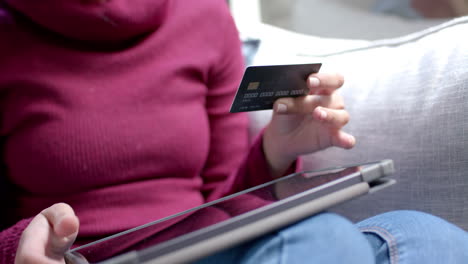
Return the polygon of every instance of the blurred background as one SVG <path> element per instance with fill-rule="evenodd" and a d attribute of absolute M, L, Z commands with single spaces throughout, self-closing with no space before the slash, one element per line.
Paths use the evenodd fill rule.
<path fill-rule="evenodd" d="M 263 22 L 289 30 L 321 37 L 362 39 L 371 40 L 396 37 L 418 31 L 441 23 L 456 17 L 468 14 L 468 0 L 259 0 L 261 18 Z M 256 0 L 245 0 L 251 2 Z"/>

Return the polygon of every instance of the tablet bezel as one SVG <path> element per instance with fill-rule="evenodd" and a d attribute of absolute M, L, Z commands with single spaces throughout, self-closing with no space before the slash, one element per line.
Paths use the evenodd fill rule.
<path fill-rule="evenodd" d="M 363 163 L 312 171 L 313 173 L 358 166 L 366 166 L 362 170 L 289 197 L 221 222 L 183 235 L 142 250 L 128 252 L 99 263 L 103 264 L 158 263 L 184 263 L 193 261 L 215 253 L 225 248 L 232 247 L 320 212 L 340 203 L 368 193 L 376 191 L 395 183 L 395 180 L 383 178 L 394 172 L 393 161 L 389 160 Z M 227 200 L 237 195 L 251 191 L 253 188 L 244 191 L 204 205 L 209 206 L 221 200 Z M 149 224 L 131 230 L 135 231 L 149 225 Z M 71 252 L 81 249 L 77 248 Z M 263 185 L 271 184 L 270 182 Z"/>

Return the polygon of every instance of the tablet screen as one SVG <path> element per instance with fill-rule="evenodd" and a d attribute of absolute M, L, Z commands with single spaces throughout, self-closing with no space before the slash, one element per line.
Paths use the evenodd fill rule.
<path fill-rule="evenodd" d="M 70 251 L 81 253 L 89 262 L 96 262 L 133 250 L 141 250 L 190 233 L 234 218 L 238 218 L 264 208 L 273 209 L 277 207 L 281 210 L 285 208 L 277 206 L 286 204 L 288 200 L 295 199 L 305 194 L 309 195 L 313 194 L 319 197 L 325 195 L 331 191 L 362 182 L 359 171 L 367 166 L 375 165 L 376 162 L 364 164 L 295 173 L 243 191 L 222 198 L 176 214 L 149 223 L 96 241 L 73 249 Z"/>

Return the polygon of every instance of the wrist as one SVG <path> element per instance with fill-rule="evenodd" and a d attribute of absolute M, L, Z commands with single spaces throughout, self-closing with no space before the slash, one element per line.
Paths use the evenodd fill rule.
<path fill-rule="evenodd" d="M 268 128 L 265 131 L 263 137 L 263 151 L 267 162 L 269 167 L 270 172 L 274 178 L 282 176 L 291 166 L 297 158 L 297 156 L 293 154 L 288 153 L 287 148 L 281 144 L 281 140 L 279 140 L 271 133 Z"/>

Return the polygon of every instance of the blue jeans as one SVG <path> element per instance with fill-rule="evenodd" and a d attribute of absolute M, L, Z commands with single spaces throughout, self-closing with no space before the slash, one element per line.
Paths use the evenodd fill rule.
<path fill-rule="evenodd" d="M 415 211 L 395 211 L 373 217 L 359 223 L 354 224 L 342 217 L 331 213 L 322 213 L 259 239 L 216 254 L 196 262 L 198 264 L 224 263 L 265 264 L 323 263 L 332 264 L 336 263 L 359 264 L 375 263 L 379 264 L 442 263 L 446 264 L 459 263 L 468 263 L 468 233 L 461 229 L 435 216 Z"/>

